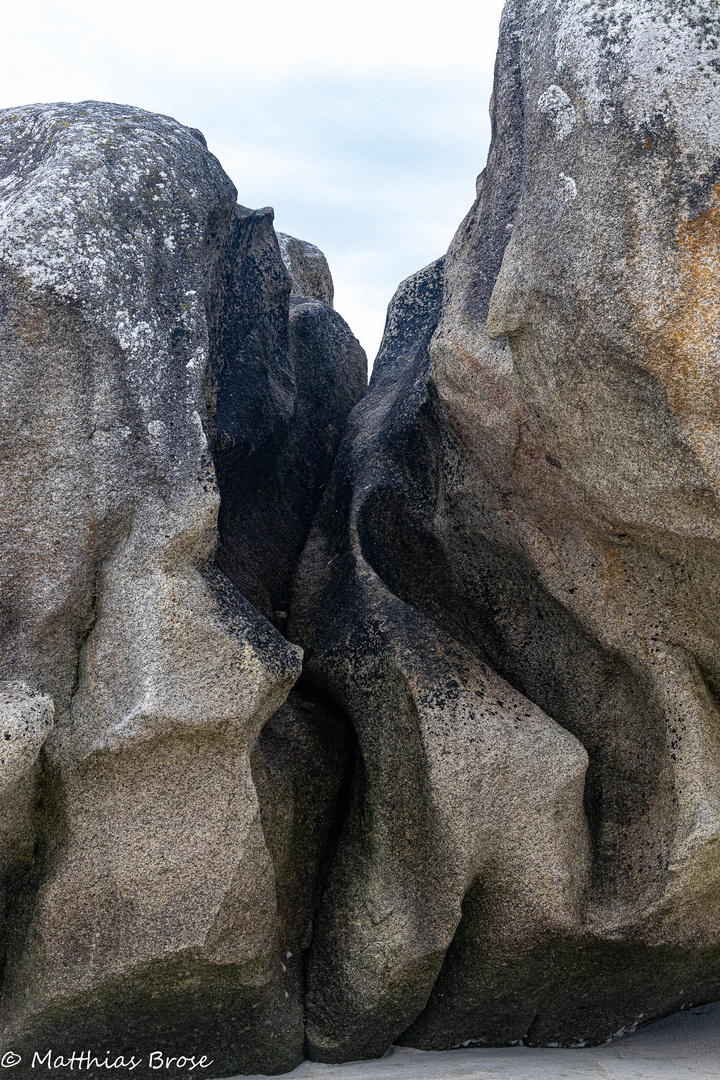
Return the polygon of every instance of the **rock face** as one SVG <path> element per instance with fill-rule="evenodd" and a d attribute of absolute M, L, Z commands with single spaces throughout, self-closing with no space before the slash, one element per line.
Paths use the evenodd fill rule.
<path fill-rule="evenodd" d="M 328 263 L 322 251 L 314 245 L 282 233 L 277 233 L 283 262 L 292 280 L 291 296 L 321 301 L 333 307 L 334 287 Z"/>
<path fill-rule="evenodd" d="M 212 321 L 219 357 L 235 357 L 231 365 L 221 361 L 216 370 L 215 457 L 221 499 L 219 563 L 248 599 L 282 630 L 286 622 L 292 572 L 304 545 L 322 490 L 327 482 L 349 411 L 364 393 L 367 383 L 365 354 L 344 321 L 318 294 L 332 294 L 332 282 L 324 255 L 311 245 L 280 233 L 284 250 L 315 252 L 324 269 L 321 284 L 313 293 L 302 260 L 287 261 L 299 276 L 289 280 L 272 225 L 272 211 L 237 210 L 230 266 L 241 266 L 241 272 L 228 275 L 229 285 L 222 290 L 218 310 Z"/>
<path fill-rule="evenodd" d="M 720 21 L 715 4 L 666 0 L 509 0 L 504 13 L 493 107 L 493 143 L 476 201 L 445 256 L 399 286 L 366 397 L 364 353 L 332 306 L 332 278 L 316 247 L 274 232 L 272 210 L 247 210 L 200 135 L 168 118 L 96 102 L 0 112 L 0 943 L 0 1048 L 21 1052 L 27 1077 L 33 1051 L 67 1055 L 78 1048 L 140 1058 L 135 1076 L 151 1075 L 150 1052 L 208 1058 L 207 1077 L 288 1071 L 307 1053 L 327 1062 L 382 1054 L 393 1041 L 425 1049 L 477 1044 L 580 1045 L 607 1041 L 644 1020 L 720 996 L 720 271 Z"/>
<path fill-rule="evenodd" d="M 301 649 L 288 643 L 241 590 L 246 579 L 260 582 L 274 602 L 284 594 L 347 413 L 364 389 L 365 356 L 338 315 L 322 301 L 308 301 L 312 312 L 290 317 L 290 282 L 272 226 L 272 212 L 237 207 L 235 190 L 197 131 L 138 109 L 89 102 L 0 112 L 0 298 L 2 377 L 0 513 L 0 738 L 3 1044 L 24 1055 L 51 1047 L 58 1055 L 91 1046 L 145 1057 L 154 1050 L 213 1058 L 213 1075 L 290 1069 L 301 1060 L 304 1036 L 300 955 L 290 964 L 291 944 L 306 942 L 319 872 L 348 753 L 344 721 L 299 696 L 278 712 L 301 671 Z M 243 486 L 254 466 L 281 480 L 275 504 L 256 507 L 251 494 L 235 495 L 250 512 L 243 522 L 225 505 L 218 530 L 219 498 L 228 485 Z M 258 546 L 253 566 L 236 566 L 226 552 L 249 551 L 257 523 L 278 535 L 282 561 Z M 298 444 L 314 410 L 314 456 L 298 461 Z M 260 808 L 252 761 L 269 804 Z M 298 489 L 293 505 L 280 505 L 281 494 Z"/>
<path fill-rule="evenodd" d="M 326 1062 L 381 1054 L 392 1040 L 429 1050 L 471 1043 L 566 1045 L 605 1041 L 643 1020 L 720 995 L 720 626 L 716 599 L 720 590 L 720 217 L 720 20 L 710 3 L 509 0 L 503 18 L 493 109 L 493 144 L 476 200 L 444 259 L 402 284 L 393 302 L 368 395 L 355 410 L 296 581 L 290 636 L 306 650 L 305 676 L 350 718 L 358 745 L 350 808 L 321 908 L 309 961 L 307 1028 L 311 1056 Z"/>

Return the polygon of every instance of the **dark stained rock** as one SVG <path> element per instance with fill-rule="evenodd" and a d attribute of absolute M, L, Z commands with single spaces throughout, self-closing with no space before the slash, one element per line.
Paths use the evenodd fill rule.
<path fill-rule="evenodd" d="M 304 959 L 313 937 L 315 915 L 337 842 L 338 823 L 343 820 L 354 745 L 348 726 L 334 713 L 294 688 L 286 702 L 264 726 L 252 757 L 253 778 L 258 792 L 264 834 L 275 868 L 278 915 L 285 954 L 283 963 L 298 981 L 299 992 L 304 993 Z"/>
<path fill-rule="evenodd" d="M 367 387 L 367 362 L 365 353 L 340 315 L 327 302 L 300 294 L 287 275 L 269 211 L 238 210 L 237 214 L 228 288 L 218 290 L 220 318 L 216 331 L 220 366 L 216 374 L 217 407 L 214 452 L 221 498 L 219 564 L 257 609 L 282 630 L 286 624 L 291 578 L 330 472 L 349 413 Z M 286 246 L 317 249 L 285 236 Z"/>
<path fill-rule="evenodd" d="M 349 814 L 321 908 L 309 963 L 308 1038 L 312 1056 L 329 1061 L 380 1054 L 394 1038 L 427 1050 L 465 1043 L 563 1045 L 605 1041 L 641 1021 L 720 995 L 719 723 L 720 414 L 717 395 L 720 243 L 716 220 L 720 175 L 719 27 L 716 6 L 653 0 L 635 4 L 509 0 L 503 18 L 493 106 L 493 143 L 477 198 L 444 260 L 403 283 L 390 309 L 385 337 L 366 399 L 355 409 L 296 581 L 290 636 L 306 649 L 305 675 L 342 707 L 358 738 L 358 761 Z"/>

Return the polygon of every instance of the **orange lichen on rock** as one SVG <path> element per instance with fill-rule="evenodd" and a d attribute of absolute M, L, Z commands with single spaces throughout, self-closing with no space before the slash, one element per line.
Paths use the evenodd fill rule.
<path fill-rule="evenodd" d="M 676 228 L 677 263 L 674 269 L 674 296 L 667 305 L 663 329 L 657 348 L 648 351 L 649 366 L 665 390 L 672 413 L 676 416 L 684 436 L 697 455 L 715 486 L 720 486 L 720 294 L 717 289 L 720 270 L 720 184 L 708 208 L 690 220 L 680 222 Z"/>

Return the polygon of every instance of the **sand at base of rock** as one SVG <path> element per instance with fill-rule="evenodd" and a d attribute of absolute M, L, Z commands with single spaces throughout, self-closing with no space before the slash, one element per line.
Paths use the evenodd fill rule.
<path fill-rule="evenodd" d="M 288 1076 L 294 1080 L 565 1080 L 716 1080 L 720 1074 L 720 1003 L 689 1010 L 650 1025 L 610 1045 L 583 1049 L 563 1050 L 518 1048 L 496 1049 L 462 1049 L 440 1053 L 419 1051 L 404 1047 L 393 1047 L 381 1060 L 329 1065 L 306 1062 Z"/>

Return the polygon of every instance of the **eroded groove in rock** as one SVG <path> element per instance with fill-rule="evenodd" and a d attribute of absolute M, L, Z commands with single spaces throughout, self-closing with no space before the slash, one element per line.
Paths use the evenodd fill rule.
<path fill-rule="evenodd" d="M 236 210 L 226 260 L 218 272 L 210 306 L 212 367 L 209 397 L 215 402 L 212 444 L 220 494 L 218 566 L 280 632 L 285 632 L 292 576 L 329 475 L 348 415 L 367 387 L 367 359 L 343 319 L 332 308 L 332 279 L 323 254 L 312 245 L 274 231 L 272 210 Z M 274 866 L 281 965 L 295 1000 L 304 999 L 304 956 L 311 940 L 319 877 L 325 873 L 328 848 L 332 849 L 340 795 L 350 764 L 352 739 L 341 712 L 320 705 L 300 686 L 264 726 L 250 760 L 259 795 L 263 832 Z"/>
<path fill-rule="evenodd" d="M 509 0 L 503 18 L 494 100 L 492 149 L 477 198 L 444 260 L 403 283 L 394 301 L 368 396 L 355 410 L 297 579 L 291 634 L 308 651 L 307 675 L 334 695 L 355 728 L 363 767 L 319 918 L 309 968 L 308 1033 L 312 1056 L 326 1061 L 380 1054 L 394 1038 L 428 1050 L 467 1042 L 562 1044 L 603 1041 L 637 1022 L 720 994 L 720 894 L 717 711 L 718 473 L 718 239 L 716 208 L 720 163 L 717 12 L 708 5 L 648 0 L 632 5 Z"/>
<path fill-rule="evenodd" d="M 312 940 L 314 918 L 336 842 L 335 832 L 343 815 L 343 789 L 348 783 L 354 747 L 351 732 L 335 711 L 311 700 L 306 691 L 293 690 L 286 702 L 265 725 L 252 758 L 253 777 L 258 791 L 264 833 L 274 864 L 285 965 L 297 976 L 300 992 L 304 993 L 303 957 Z"/>

